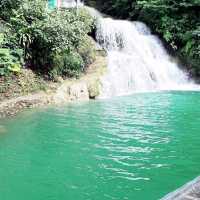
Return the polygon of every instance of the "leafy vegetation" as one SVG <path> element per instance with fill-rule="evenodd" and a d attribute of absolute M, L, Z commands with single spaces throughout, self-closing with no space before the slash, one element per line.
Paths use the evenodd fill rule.
<path fill-rule="evenodd" d="M 28 67 L 41 74 L 46 75 L 51 78 L 57 75 L 64 76 L 77 76 L 89 64 L 87 58 L 91 52 L 87 52 L 88 55 L 83 55 L 79 50 L 82 44 L 88 43 L 88 34 L 91 30 L 93 26 L 93 20 L 87 12 L 83 8 L 78 12 L 74 9 L 69 9 L 49 10 L 47 7 L 47 0 L 22 0 L 18 1 L 14 0 L 2 0 L 0 3 L 0 18 L 2 23 L 6 24 L 6 31 L 2 31 L 0 27 L 0 33 L 4 35 L 0 52 L 0 64 L 2 61 L 1 68 L 1 76 L 6 75 L 8 70 L 12 72 L 18 72 L 24 60 L 25 66 Z"/>
<path fill-rule="evenodd" d="M 29 94 L 33 92 L 40 91 L 45 91 L 49 89 L 50 84 L 46 81 L 43 80 L 41 76 L 39 76 L 29 69 L 23 69 L 17 76 L 14 74 L 9 74 L 9 76 L 0 76 L 0 102 L 4 100 L 11 99 L 20 96 Z"/>
<path fill-rule="evenodd" d="M 127 18 L 133 20 L 138 20 L 142 21 L 146 23 L 151 27 L 153 31 L 160 35 L 172 48 L 183 61 L 185 61 L 188 68 L 191 73 L 191 75 L 200 77 L 200 11 L 200 0 L 95 0 L 85 0 L 90 5 L 95 5 L 103 12 L 115 17 L 120 18 Z"/>
<path fill-rule="evenodd" d="M 0 18 L 6 21 L 10 19 L 9 18 L 13 15 L 13 11 L 17 9 L 18 9 L 21 4 L 21 0 L 1 0 L 0 3 Z"/>
<path fill-rule="evenodd" d="M 12 49 L 6 48 L 5 48 L 3 44 L 4 40 L 4 35 L 2 34 L 0 34 L 0 76 L 3 76 L 8 75 L 12 72 L 16 73 L 20 73 L 19 72 L 21 68 L 22 63 L 23 65 L 23 58 L 22 60 L 23 52 L 21 49 L 10 50 Z"/>
<path fill-rule="evenodd" d="M 57 76 L 70 77 L 74 76 L 77 77 L 88 65 L 94 61 L 95 53 L 92 43 L 88 36 L 94 26 L 94 22 L 85 9 L 80 9 L 78 13 L 75 9 L 67 9 L 51 10 L 47 9 L 47 0 L 0 0 L 0 76 L 8 76 L 11 74 L 18 74 L 23 67 L 31 69 L 40 74 L 53 79 Z M 96 5 L 101 11 L 119 18 L 127 18 L 133 20 L 140 20 L 145 22 L 151 27 L 153 31 L 160 35 L 171 47 L 186 63 L 192 75 L 200 77 L 200 8 L 200 4 L 199 0 L 85 0 L 91 5 Z"/>
<path fill-rule="evenodd" d="M 169 43 L 173 49 L 177 51 L 178 55 L 185 60 L 190 68 L 190 71 L 192 75 L 200 76 L 200 15 L 199 11 L 200 7 L 200 0 L 178 0 L 174 1 L 170 0 L 151 0 L 149 1 L 139 1 L 138 5 L 141 11 L 140 19 L 147 23 Z"/>

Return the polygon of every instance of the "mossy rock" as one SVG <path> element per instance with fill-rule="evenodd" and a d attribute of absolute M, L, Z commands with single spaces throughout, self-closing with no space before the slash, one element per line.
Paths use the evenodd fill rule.
<path fill-rule="evenodd" d="M 92 99 L 94 99 L 100 95 L 100 89 L 101 85 L 100 84 L 100 80 L 98 79 L 94 80 L 91 80 L 88 85 L 89 98 Z"/>

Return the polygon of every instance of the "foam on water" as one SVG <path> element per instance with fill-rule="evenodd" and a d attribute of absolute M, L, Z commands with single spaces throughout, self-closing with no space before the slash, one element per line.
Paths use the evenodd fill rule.
<path fill-rule="evenodd" d="M 185 72 L 181 70 L 175 61 L 169 56 L 158 37 L 152 35 L 150 29 L 144 24 L 140 22 L 133 22 L 122 20 L 115 20 L 111 18 L 104 18 L 99 15 L 98 14 L 96 37 L 99 44 L 107 51 L 108 59 L 108 72 L 102 79 L 102 88 L 100 97 L 106 97 L 130 94 L 136 92 L 140 92 L 164 90 L 194 90 L 197 86 L 190 80 Z"/>

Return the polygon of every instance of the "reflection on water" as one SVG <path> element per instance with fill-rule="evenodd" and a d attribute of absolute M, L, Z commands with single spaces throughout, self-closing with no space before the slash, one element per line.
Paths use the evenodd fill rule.
<path fill-rule="evenodd" d="M 22 200 L 29 196 L 29 200 L 59 199 L 78 200 L 106 200 L 111 199 L 122 200 L 126 199 L 151 200 L 158 199 L 196 176 L 200 173 L 199 167 L 200 153 L 199 149 L 200 109 L 196 105 L 200 105 L 200 94 L 193 92 L 171 92 L 165 93 L 140 94 L 129 97 L 121 97 L 108 100 L 94 101 L 87 103 L 70 104 L 65 107 L 52 108 L 25 113 L 10 121 L 5 121 L 2 126 L 8 130 L 8 134 L 0 141 L 0 181 L 0 199 L 9 200 L 18 199 Z"/>

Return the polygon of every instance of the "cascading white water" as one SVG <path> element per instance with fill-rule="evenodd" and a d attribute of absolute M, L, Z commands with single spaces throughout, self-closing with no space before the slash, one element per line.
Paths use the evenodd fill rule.
<path fill-rule="evenodd" d="M 167 54 L 161 42 L 156 36 L 152 35 L 150 31 L 146 25 L 140 22 L 131 22 L 123 20 L 116 20 L 109 18 L 98 17 L 96 37 L 99 44 L 107 51 L 108 57 L 108 72 L 102 79 L 102 89 L 100 97 L 105 97 L 123 95 L 139 92 L 161 90 L 170 90 L 189 89 L 193 88 L 193 83 L 188 80 L 186 73 L 179 69 L 176 62 Z"/>

